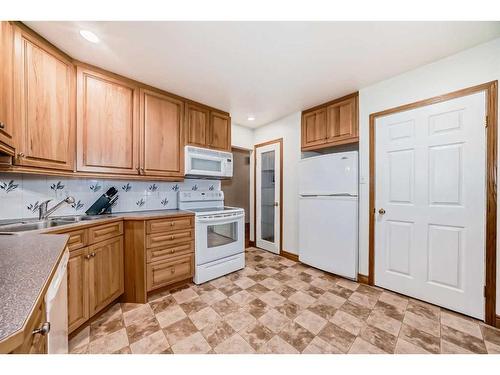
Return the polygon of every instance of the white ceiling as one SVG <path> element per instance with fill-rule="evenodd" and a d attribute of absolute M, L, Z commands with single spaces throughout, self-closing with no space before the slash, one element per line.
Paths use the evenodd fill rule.
<path fill-rule="evenodd" d="M 292 113 L 360 89 L 369 85 L 500 36 L 500 22 L 137 22 L 42 22 L 24 22 L 74 58 L 177 94 L 230 112 L 235 123 L 251 127 L 257 127 Z M 81 28 L 95 32 L 102 41 L 98 44 L 91 44 L 78 35 Z M 250 114 L 257 118 L 252 123 L 246 119 Z"/>

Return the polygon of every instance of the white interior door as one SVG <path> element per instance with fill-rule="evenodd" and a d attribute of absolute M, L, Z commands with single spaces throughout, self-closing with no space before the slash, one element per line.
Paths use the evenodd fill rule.
<path fill-rule="evenodd" d="M 268 145 L 256 148 L 256 243 L 257 247 L 279 254 L 280 250 L 280 204 L 281 206 L 280 197 L 280 175 L 281 171 L 280 167 L 281 163 L 280 156 L 280 143 L 273 143 Z"/>
<path fill-rule="evenodd" d="M 376 172 L 375 223 L 375 284 L 426 301 L 478 318 L 484 319 L 484 286 L 486 194 L 485 92 L 475 94 L 387 116 L 376 120 Z"/>

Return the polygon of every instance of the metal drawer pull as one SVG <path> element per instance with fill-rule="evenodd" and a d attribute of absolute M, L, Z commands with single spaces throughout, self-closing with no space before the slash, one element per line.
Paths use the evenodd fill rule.
<path fill-rule="evenodd" d="M 172 254 L 175 253 L 175 249 L 172 249 L 171 252 Z"/>
<path fill-rule="evenodd" d="M 174 274 L 175 272 L 175 268 L 171 268 L 171 274 Z"/>
<path fill-rule="evenodd" d="M 93 257 L 97 256 L 96 255 L 95 251 L 94 253 L 93 251 L 90 255 Z"/>
<path fill-rule="evenodd" d="M 170 225 L 173 226 L 175 225 L 175 222 L 171 222 Z"/>
<path fill-rule="evenodd" d="M 5 123 L 1 122 L 0 123 L 0 129 L 4 129 L 5 127 Z"/>
<path fill-rule="evenodd" d="M 170 240 L 174 240 L 175 238 L 176 237 L 172 235 L 171 237 L 170 235 Z"/>
<path fill-rule="evenodd" d="M 46 322 L 42 324 L 41 328 L 34 329 L 32 333 L 33 335 L 38 334 L 40 334 L 44 336 L 50 332 L 50 328 L 51 328 L 50 322 Z"/>
<path fill-rule="evenodd" d="M 85 257 L 87 260 L 91 258 L 91 254 L 87 254 Z"/>

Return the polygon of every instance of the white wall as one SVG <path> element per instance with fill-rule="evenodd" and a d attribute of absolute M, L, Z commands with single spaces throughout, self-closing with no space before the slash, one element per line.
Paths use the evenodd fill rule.
<path fill-rule="evenodd" d="M 235 147 L 249 149 L 253 150 L 254 142 L 254 130 L 237 124 L 233 123 L 231 129 L 231 136 L 232 146 Z"/>
<path fill-rule="evenodd" d="M 368 183 L 369 173 L 369 115 L 376 112 L 409 103 L 495 80 L 500 80 L 500 38 L 454 55 L 360 90 L 359 103 L 360 151 L 360 237 L 359 272 L 366 275 L 368 271 L 368 238 L 369 216 L 369 187 Z M 500 313 L 500 251 L 499 253 L 497 270 L 497 313 Z"/>
<path fill-rule="evenodd" d="M 283 200 L 282 204 L 283 208 L 283 249 L 291 253 L 298 254 L 298 232 L 297 228 L 298 216 L 298 164 L 301 155 L 300 146 L 300 134 L 301 112 L 296 112 L 286 117 L 261 127 L 254 130 L 254 143 L 258 144 L 277 139 L 283 138 Z M 253 208 L 250 213 L 252 217 L 251 224 L 251 234 L 253 231 Z M 252 197 L 253 195 L 253 182 L 252 184 Z"/>

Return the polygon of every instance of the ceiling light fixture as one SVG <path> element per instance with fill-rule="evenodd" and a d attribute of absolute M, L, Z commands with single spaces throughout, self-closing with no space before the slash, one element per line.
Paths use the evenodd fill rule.
<path fill-rule="evenodd" d="M 99 39 L 96 34 L 88 30 L 80 30 L 80 35 L 85 39 L 90 42 L 95 43 L 99 43 Z"/>
<path fill-rule="evenodd" d="M 248 116 L 247 120 L 250 121 L 254 121 L 255 119 L 255 117 L 253 116 Z"/>

